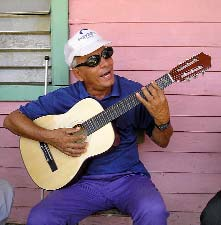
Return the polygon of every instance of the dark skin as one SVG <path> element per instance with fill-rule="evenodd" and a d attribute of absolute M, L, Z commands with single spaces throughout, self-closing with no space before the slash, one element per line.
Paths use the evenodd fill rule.
<path fill-rule="evenodd" d="M 50 130 L 40 127 L 18 110 L 16 110 L 9 114 L 4 121 L 4 127 L 8 129 L 15 134 L 21 136 L 38 141 L 42 141 L 51 145 L 58 149 L 65 154 L 74 157 L 82 155 L 87 149 L 86 135 L 78 133 L 80 129 L 79 127 L 69 128 L 62 128 Z M 107 59 L 101 58 L 101 61 L 99 65 L 95 67 L 88 67 L 84 66 L 72 69 L 73 75 L 79 80 L 84 82 L 84 84 L 89 94 L 97 99 L 102 99 L 111 92 L 114 83 L 113 60 L 112 58 Z M 155 82 L 152 82 L 148 89 L 144 87 L 142 90 L 145 96 L 145 99 L 141 97 L 138 93 L 136 94 L 139 101 L 143 104 L 153 117 L 156 124 L 158 125 L 163 124 L 169 121 L 170 115 L 168 103 L 163 91 L 159 88 Z M 165 148 L 168 144 L 173 132 L 171 124 L 166 130 L 162 131 L 155 127 L 153 131 L 151 139 L 158 145 Z M 104 47 L 103 47 L 90 54 L 81 57 L 77 57 L 77 63 L 85 62 L 88 57 L 95 54 L 100 54 Z"/>

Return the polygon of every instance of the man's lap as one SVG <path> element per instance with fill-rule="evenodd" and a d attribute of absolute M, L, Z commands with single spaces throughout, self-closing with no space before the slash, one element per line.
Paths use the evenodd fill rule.
<path fill-rule="evenodd" d="M 66 224 L 62 221 L 72 220 L 71 224 L 74 224 L 91 214 L 97 211 L 109 209 L 114 207 L 135 217 L 139 211 L 150 210 L 154 209 L 154 205 L 159 205 L 166 211 L 163 201 L 160 194 L 157 190 L 149 177 L 145 175 L 128 173 L 123 174 L 96 175 L 84 176 L 77 183 L 65 188 L 58 190 L 52 192 L 40 203 L 34 208 L 30 216 L 33 217 L 33 214 L 44 214 L 45 216 L 50 215 L 50 217 L 56 217 L 56 221 L 61 221 L 57 224 Z"/>

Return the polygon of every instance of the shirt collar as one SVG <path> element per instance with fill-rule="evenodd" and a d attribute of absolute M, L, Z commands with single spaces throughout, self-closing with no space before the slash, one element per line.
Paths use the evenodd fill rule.
<path fill-rule="evenodd" d="M 115 75 L 115 78 L 114 85 L 113 85 L 111 93 L 107 96 L 106 97 L 105 96 L 103 100 L 111 97 L 115 97 L 120 96 L 120 91 L 119 80 L 118 76 Z M 80 98 L 83 99 L 89 97 L 91 97 L 87 91 L 85 87 L 83 82 L 79 81 L 78 80 L 78 84 L 80 93 Z"/>

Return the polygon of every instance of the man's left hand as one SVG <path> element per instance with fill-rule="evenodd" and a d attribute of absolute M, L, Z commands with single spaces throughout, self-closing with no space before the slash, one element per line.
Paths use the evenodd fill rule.
<path fill-rule="evenodd" d="M 136 95 L 138 99 L 146 108 L 153 117 L 156 125 L 159 125 L 167 123 L 170 119 L 170 114 L 169 109 L 168 102 L 165 95 L 164 96 L 164 91 L 160 89 L 160 88 L 156 83 L 155 81 L 152 81 L 148 88 L 147 87 L 143 87 L 142 89 L 143 95 L 144 93 L 145 98 L 141 97 L 142 96 L 138 93 L 136 93 Z"/>

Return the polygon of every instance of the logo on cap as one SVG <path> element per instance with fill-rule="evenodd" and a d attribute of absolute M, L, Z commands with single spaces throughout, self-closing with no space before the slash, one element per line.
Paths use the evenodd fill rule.
<path fill-rule="evenodd" d="M 84 35 L 82 35 L 82 36 L 78 38 L 78 42 L 79 41 L 83 39 L 88 39 L 94 37 L 95 34 L 96 36 L 96 32 L 91 31 L 85 34 L 84 33 L 83 31 L 88 31 L 88 29 L 82 29 L 82 31 L 81 29 L 79 33 Z"/>

